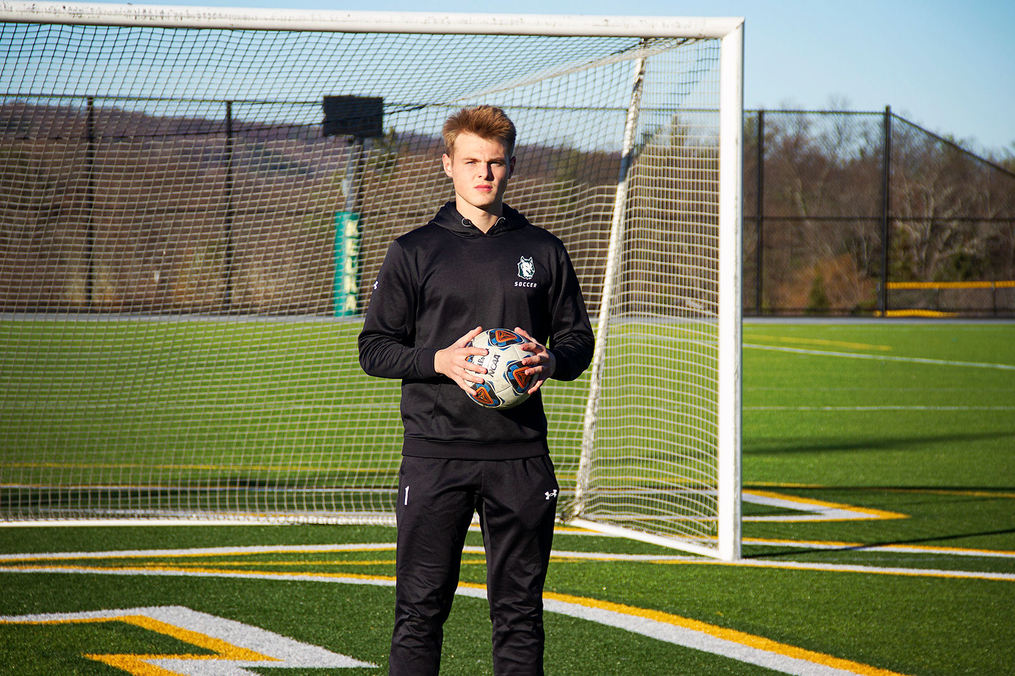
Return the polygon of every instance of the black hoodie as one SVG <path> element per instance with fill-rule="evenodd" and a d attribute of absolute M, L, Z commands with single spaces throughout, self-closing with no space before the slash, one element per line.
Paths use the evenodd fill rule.
<path fill-rule="evenodd" d="M 555 380 L 574 380 L 589 366 L 595 340 L 574 269 L 561 240 L 548 232 L 532 225 L 518 212 L 505 205 L 502 218 L 485 234 L 460 215 L 453 202 L 447 203 L 428 224 L 399 237 L 390 246 L 375 283 L 359 343 L 360 363 L 367 375 L 402 379 L 401 414 L 405 431 L 404 456 L 474 459 L 516 459 L 547 454 L 547 424 L 539 391 L 517 407 L 502 411 L 484 408 L 473 402 L 452 380 L 434 371 L 434 355 L 474 328 L 522 328 L 553 352 L 556 362 Z"/>

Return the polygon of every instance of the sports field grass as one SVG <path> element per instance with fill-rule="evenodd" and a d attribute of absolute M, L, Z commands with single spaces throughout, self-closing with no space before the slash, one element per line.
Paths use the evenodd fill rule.
<path fill-rule="evenodd" d="M 547 587 L 547 673 L 559 675 L 766 674 L 828 674 L 995 675 L 1015 673 L 1015 420 L 1015 325 L 1008 323 L 754 323 L 744 325 L 744 560 L 727 565 L 644 544 L 560 528 Z M 0 674 L 47 674 L 379 674 L 385 671 L 392 602 L 393 528 L 357 526 L 152 526 L 119 527 L 0 527 Z M 490 674 L 489 622 L 482 592 L 485 569 L 478 532 L 470 536 L 461 592 L 448 626 L 443 674 L 465 676 Z M 287 669 L 264 655 L 287 659 Z"/>

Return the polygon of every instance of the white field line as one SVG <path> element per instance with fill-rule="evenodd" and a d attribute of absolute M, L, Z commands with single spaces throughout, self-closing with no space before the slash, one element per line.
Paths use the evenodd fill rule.
<path fill-rule="evenodd" d="M 773 540 L 750 538 L 743 541 L 743 545 L 754 546 L 775 546 L 816 550 L 911 554 L 925 555 L 929 554 L 936 555 L 1015 559 L 1015 551 L 974 549 L 950 547 L 891 544 L 881 545 L 866 545 L 859 543 L 798 541 L 786 540 Z"/>
<path fill-rule="evenodd" d="M 891 567 L 810 562 L 779 561 L 759 559 L 743 559 L 733 563 L 706 559 L 699 562 L 703 565 L 732 565 L 742 567 L 771 568 L 806 571 L 869 574 L 909 577 L 921 577 L 986 580 L 1015 582 L 1015 573 L 997 573 L 993 572 L 919 568 Z M 677 561 L 672 563 L 685 563 Z"/>
<path fill-rule="evenodd" d="M 766 638 L 711 625 L 665 613 L 562 594 L 548 594 L 543 604 L 547 611 L 609 626 L 677 645 L 796 676 L 846 676 L 855 675 L 898 676 L 893 672 L 776 642 Z M 0 572 L 35 572 L 88 574 L 230 578 L 337 583 L 391 587 L 395 584 L 393 578 L 299 573 L 194 571 L 163 568 L 111 569 L 58 566 L 42 568 L 10 569 L 0 568 Z M 487 598 L 485 585 L 460 585 L 456 595 L 482 599 Z M 15 623 L 38 620 L 41 616 L 0 617 L 0 623 Z M 169 660 L 162 666 L 179 666 L 178 660 Z M 179 550 L 192 552 L 201 550 Z"/>
<path fill-rule="evenodd" d="M 910 357 L 906 357 L 827 351 L 744 343 L 743 348 L 793 353 L 827 357 L 836 357 L 865 360 L 901 362 L 950 366 L 994 369 L 1015 371 L 1015 365 L 992 363 L 969 362 Z"/>
<path fill-rule="evenodd" d="M 54 572 L 108 574 L 182 574 L 200 571 L 182 570 L 178 571 L 162 566 L 156 570 L 143 567 L 112 568 L 70 565 L 69 562 L 95 560 L 179 558 L 199 558 L 288 553 L 379 552 L 396 550 L 394 543 L 364 543 L 359 544 L 246 546 L 180 549 L 31 553 L 0 554 L 0 573 Z M 735 562 L 722 562 L 700 557 L 681 555 L 627 554 L 584 552 L 554 550 L 551 555 L 556 559 L 604 562 L 637 562 L 671 564 L 725 565 L 747 567 L 768 567 L 835 572 L 851 572 L 911 576 L 944 577 L 1015 581 L 1015 574 L 939 569 L 917 569 L 913 568 L 745 559 Z M 808 548 L 850 548 L 849 543 L 800 543 Z M 948 549 L 914 548 L 916 553 L 952 554 L 956 550 Z M 466 546 L 463 551 L 468 554 L 485 554 L 482 546 Z M 1015 552 L 988 552 L 982 555 L 1015 556 Z M 35 566 L 42 563 L 68 562 L 68 565 Z M 771 541 L 785 546 L 791 544 L 783 541 Z M 219 575 L 219 571 L 207 572 L 213 577 Z M 320 576 L 311 574 L 310 580 Z M 265 573 L 271 577 L 276 573 Z M 889 546 L 885 550 L 895 549 Z"/>
<path fill-rule="evenodd" d="M 215 653 L 214 647 L 228 646 L 232 659 L 223 654 L 201 655 L 85 655 L 90 659 L 110 664 L 135 674 L 184 674 L 188 676 L 253 676 L 245 667 L 267 667 L 275 669 L 293 669 L 378 668 L 375 664 L 365 662 L 243 623 L 177 606 L 163 606 L 124 609 L 0 617 L 0 624 L 60 624 L 119 620 L 172 636 L 186 643 L 190 637 L 198 636 Z"/>
<path fill-rule="evenodd" d="M 870 574 L 906 577 L 922 577 L 1015 582 L 1015 573 L 1003 573 L 941 569 L 893 567 L 783 561 L 756 559 L 745 559 L 735 562 L 726 562 L 704 558 L 692 560 L 684 557 L 675 556 L 668 559 L 659 556 L 645 561 L 651 563 L 687 565 L 712 565 L 757 568 L 767 568 L 819 572 Z M 366 584 L 361 577 L 314 573 L 293 574 L 281 572 L 239 572 L 233 571 L 177 569 L 164 566 L 151 569 L 138 566 L 114 568 L 90 566 L 58 565 L 43 566 L 25 565 L 0 566 L 0 573 L 21 574 L 39 573 L 50 574 L 88 574 L 103 575 L 238 578 L 280 579 L 306 581 L 325 581 Z M 375 578 L 373 584 L 387 586 L 386 578 Z M 603 555 L 597 560 L 608 563 L 608 555 Z M 560 557 L 564 559 L 579 558 L 565 555 Z"/>
<path fill-rule="evenodd" d="M 763 516 L 744 516 L 743 522 L 799 522 L 861 520 L 893 518 L 900 518 L 902 515 L 876 510 L 866 510 L 841 504 L 777 495 L 772 493 L 742 490 L 742 501 L 798 512 L 794 514 Z"/>
<path fill-rule="evenodd" d="M 1003 412 L 1015 411 L 1015 406 L 955 406 L 951 405 L 933 406 L 911 405 L 882 405 L 878 406 L 743 406 L 744 411 L 767 411 L 776 412 L 781 411 L 804 412 L 857 412 L 880 411 L 924 411 L 947 412 L 972 411 L 994 411 Z"/>
<path fill-rule="evenodd" d="M 172 550 L 136 550 L 81 552 L 0 554 L 0 563 L 17 563 L 43 561 L 93 560 L 170 557 L 175 558 L 199 557 L 242 556 L 261 554 L 395 551 L 394 543 L 366 543 L 362 544 L 246 546 Z M 845 550 L 882 553 L 923 554 L 996 558 L 1015 558 L 1015 551 L 970 549 L 947 547 L 892 545 L 864 545 L 860 543 L 751 539 L 745 539 L 744 544 L 750 546 L 776 546 L 818 550 Z M 705 563 L 701 557 L 681 555 L 603 553 L 554 550 L 552 556 L 558 559 L 601 561 L 661 562 L 680 561 Z M 466 546 L 463 551 L 469 554 L 482 554 L 486 551 L 480 546 Z"/>

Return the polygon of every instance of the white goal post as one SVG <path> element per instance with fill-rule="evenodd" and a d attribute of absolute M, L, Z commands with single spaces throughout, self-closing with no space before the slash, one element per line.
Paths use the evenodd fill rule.
<path fill-rule="evenodd" d="M 503 107 L 519 127 L 518 167 L 505 200 L 566 242 L 598 331 L 594 365 L 576 383 L 551 383 L 544 389 L 564 522 L 732 561 L 740 556 L 741 260 L 743 19 L 709 18 L 341 12 L 1 1 L 0 6 L 0 463 L 0 520 L 11 523 L 79 519 L 187 519 L 391 523 L 400 443 L 397 384 L 368 379 L 357 369 L 355 340 L 383 252 L 391 239 L 423 223 L 453 193 L 440 168 L 439 128 L 448 113 L 486 102 Z"/>

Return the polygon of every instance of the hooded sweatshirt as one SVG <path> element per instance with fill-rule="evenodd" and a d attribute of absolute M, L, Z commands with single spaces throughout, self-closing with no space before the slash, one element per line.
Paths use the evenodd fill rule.
<path fill-rule="evenodd" d="M 360 363 L 367 375 L 401 380 L 401 415 L 404 427 L 403 455 L 455 459 L 517 459 L 547 454 L 547 423 L 539 390 L 515 408 L 504 410 L 482 408 L 450 379 L 434 371 L 434 355 L 479 325 L 485 329 L 521 327 L 553 353 L 557 362 L 553 379 L 574 380 L 587 368 L 593 355 L 594 337 L 576 275 L 562 241 L 548 232 L 532 225 L 518 212 L 505 205 L 502 218 L 485 234 L 459 213 L 453 202 L 447 203 L 429 223 L 396 239 L 389 247 L 375 283 L 359 343 Z"/>

